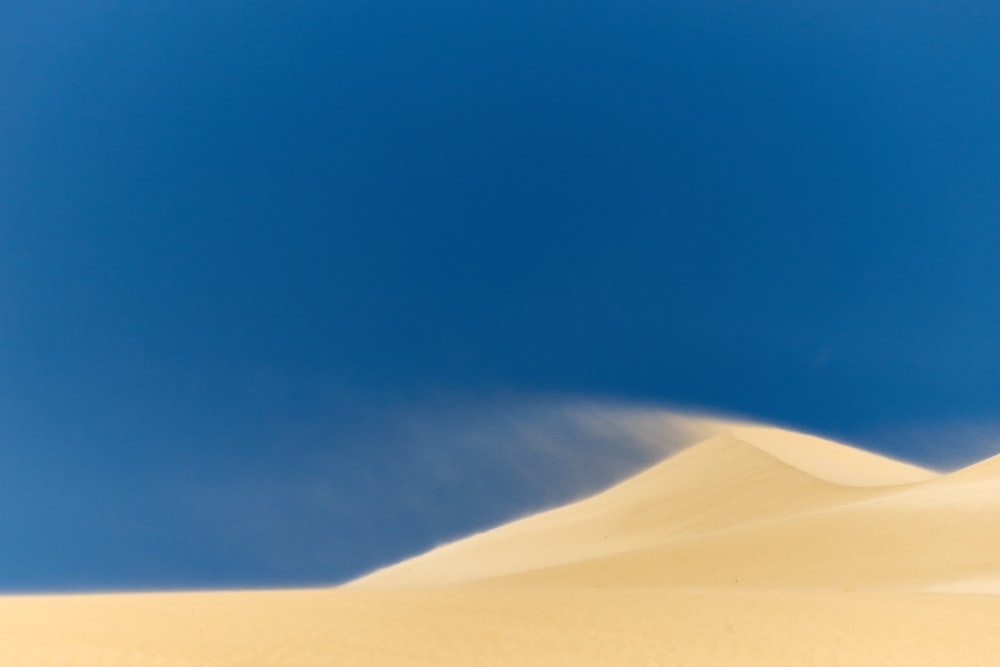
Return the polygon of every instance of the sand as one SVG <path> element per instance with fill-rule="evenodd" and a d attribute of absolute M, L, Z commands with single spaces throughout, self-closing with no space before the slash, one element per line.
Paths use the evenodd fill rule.
<path fill-rule="evenodd" d="M 0 597 L 0 665 L 103 666 L 394 665 L 1000 665 L 1000 456 L 944 475 L 819 438 L 768 427 L 736 425 L 595 496 L 459 540 L 335 588 L 312 590 Z"/>

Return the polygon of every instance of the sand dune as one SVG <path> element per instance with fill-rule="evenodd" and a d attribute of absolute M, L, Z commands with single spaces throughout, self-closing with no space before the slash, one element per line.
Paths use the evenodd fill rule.
<path fill-rule="evenodd" d="M 453 542 L 330 590 L 0 598 L 0 664 L 66 666 L 357 665 L 602 665 L 997 664 L 1000 659 L 1000 503 L 1000 456 L 945 475 L 812 436 L 749 424 L 731 424 L 720 433 L 599 494 Z"/>
<path fill-rule="evenodd" d="M 532 580 L 589 582 L 605 585 L 619 583 L 659 585 L 734 581 L 743 572 L 745 582 L 775 583 L 800 572 L 807 562 L 827 562 L 866 537 L 862 528 L 868 515 L 863 511 L 851 536 L 826 529 L 819 533 L 841 547 L 835 550 L 818 537 L 812 526 L 825 526 L 838 509 L 900 493 L 908 486 L 937 479 L 936 473 L 826 440 L 778 429 L 742 425 L 694 446 L 596 496 L 459 541 L 352 582 L 356 586 L 438 585 L 460 583 L 530 572 Z M 760 573 L 743 563 L 743 553 L 781 574 Z M 811 535 L 814 541 L 799 548 L 789 548 Z M 769 554 L 767 545 L 781 545 L 780 553 Z M 720 552 L 731 554 L 732 563 L 722 563 Z M 690 572 L 682 563 L 691 561 L 699 572 Z M 701 567 L 705 560 L 716 562 L 717 567 Z M 890 560 L 899 554 L 881 554 Z M 780 531 L 791 530 L 787 539 Z"/>

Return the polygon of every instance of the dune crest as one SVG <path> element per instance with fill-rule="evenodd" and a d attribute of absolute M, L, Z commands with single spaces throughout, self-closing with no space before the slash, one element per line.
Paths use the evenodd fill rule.
<path fill-rule="evenodd" d="M 775 427 L 755 424 L 734 424 L 728 428 L 736 438 L 753 445 L 783 461 L 821 479 L 842 485 L 875 487 L 917 483 L 936 478 L 939 474 L 933 471 L 841 443 L 807 434 Z"/>

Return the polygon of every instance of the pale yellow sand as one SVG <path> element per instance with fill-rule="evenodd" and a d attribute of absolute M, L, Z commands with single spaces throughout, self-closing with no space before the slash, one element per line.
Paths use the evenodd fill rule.
<path fill-rule="evenodd" d="M 765 665 L 996 665 L 1000 651 L 1000 599 L 988 596 L 841 593 L 827 592 L 798 593 L 589 588 L 578 590 L 362 590 L 111 596 L 5 600 L 0 606 L 0 664 L 46 667 L 193 666 L 482 665 Z"/>
<path fill-rule="evenodd" d="M 299 591 L 18 597 L 0 598 L 0 665 L 102 666 L 369 665 L 1000 665 L 1000 578 L 1000 457 L 945 476 L 798 433 L 736 424 L 728 432 L 705 441 L 596 496 L 455 542 L 334 589 Z"/>

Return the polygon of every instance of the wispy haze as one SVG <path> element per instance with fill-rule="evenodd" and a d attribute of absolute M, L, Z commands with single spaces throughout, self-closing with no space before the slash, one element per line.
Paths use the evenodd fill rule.
<path fill-rule="evenodd" d="M 539 397 L 542 412 L 559 396 L 613 396 L 619 405 L 673 405 L 778 422 L 937 466 L 968 462 L 974 437 L 926 438 L 943 425 L 996 424 L 1000 418 L 1000 224 L 1000 7 L 988 3 L 608 2 L 216 2 L 126 3 L 11 0 L 0 7 L 0 530 L 24 546 L 0 554 L 0 588 L 269 584 L 333 579 L 473 526 L 546 500 L 544 484 L 474 470 L 499 456 L 487 434 L 465 433 L 436 397 L 498 407 L 492 396 Z M 458 487 L 427 466 L 395 479 L 387 464 L 417 455 L 392 429 L 408 406 L 420 406 L 422 429 L 447 429 L 463 447 L 450 464 Z M 542 457 L 555 479 L 605 483 L 649 453 Z M 552 501 L 576 490 L 556 485 Z"/>

